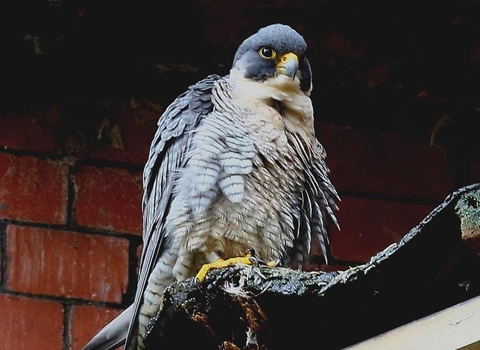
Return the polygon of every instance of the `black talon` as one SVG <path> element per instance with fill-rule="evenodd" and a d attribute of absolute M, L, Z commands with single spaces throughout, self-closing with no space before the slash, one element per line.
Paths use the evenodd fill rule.
<path fill-rule="evenodd" d="M 248 250 L 247 248 L 246 254 L 249 255 L 253 257 L 255 257 L 256 254 L 255 249 L 251 248 L 250 248 Z"/>
<path fill-rule="evenodd" d="M 253 256 L 252 255 L 249 259 L 249 260 L 252 264 L 253 266 L 257 266 L 263 263 L 263 261 Z"/>

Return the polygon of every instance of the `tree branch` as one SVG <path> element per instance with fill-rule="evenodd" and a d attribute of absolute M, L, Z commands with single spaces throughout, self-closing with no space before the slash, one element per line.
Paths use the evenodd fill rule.
<path fill-rule="evenodd" d="M 369 262 L 345 271 L 323 272 L 302 272 L 285 268 L 258 266 L 238 266 L 210 271 L 204 283 L 197 285 L 193 279 L 172 284 L 165 292 L 162 309 L 150 323 L 145 341 L 148 349 L 198 348 L 203 349 L 268 349 L 307 348 L 320 343 L 323 349 L 337 349 L 347 346 L 480 294 L 480 260 L 463 245 L 461 238 L 460 225 L 453 208 L 459 196 L 480 186 L 476 184 L 456 191 L 399 241 L 373 256 Z"/>

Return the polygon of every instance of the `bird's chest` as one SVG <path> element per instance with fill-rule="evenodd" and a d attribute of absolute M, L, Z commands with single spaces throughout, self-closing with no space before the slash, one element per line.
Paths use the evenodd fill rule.
<path fill-rule="evenodd" d="M 270 155 L 280 157 L 288 151 L 287 146 L 288 143 L 283 116 L 278 111 L 275 107 L 263 104 L 247 110 L 246 116 L 243 120 L 244 124 L 257 152 L 261 155 L 268 156 Z"/>
<path fill-rule="evenodd" d="M 244 195 L 242 200 L 236 203 L 231 202 L 225 197 L 219 197 L 202 220 L 196 221 L 187 235 L 187 245 L 189 251 L 200 251 L 207 255 L 213 251 L 218 253 L 221 257 L 226 258 L 243 255 L 249 249 L 254 248 L 259 258 L 267 260 L 277 259 L 283 256 L 287 248 L 292 246 L 293 236 L 285 224 L 285 218 L 286 214 L 284 210 L 288 204 L 284 200 L 289 197 L 281 188 L 279 181 L 263 170 L 254 170 L 251 175 L 246 176 Z"/>
<path fill-rule="evenodd" d="M 255 150 L 252 160 L 253 165 L 251 172 L 243 175 L 243 192 L 242 199 L 234 203 L 225 196 L 218 196 L 200 220 L 194 220 L 194 225 L 188 234 L 187 243 L 190 251 L 200 251 L 207 255 L 213 251 L 218 253 L 222 257 L 227 258 L 244 254 L 247 249 L 254 248 L 259 258 L 266 260 L 278 259 L 282 258 L 293 244 L 294 237 L 291 223 L 292 219 L 292 207 L 298 206 L 298 194 L 301 181 L 298 177 L 298 165 L 293 155 L 289 152 L 291 148 L 278 116 L 273 113 L 269 117 L 265 113 L 252 116 L 251 126 L 246 125 Z"/>
<path fill-rule="evenodd" d="M 185 239 L 187 249 L 191 252 L 200 252 L 204 256 L 213 251 L 218 252 L 221 257 L 227 258 L 244 254 L 247 249 L 254 248 L 261 259 L 269 260 L 282 258 L 293 244 L 294 238 L 293 225 L 295 209 L 299 206 L 301 189 L 304 181 L 301 162 L 295 151 L 295 147 L 290 136 L 288 117 L 299 119 L 293 112 L 285 110 L 280 113 L 278 107 L 259 102 L 244 108 L 232 121 L 237 127 L 234 133 L 225 135 L 225 144 L 229 145 L 225 150 L 209 158 L 214 159 L 222 159 L 222 155 L 231 152 L 235 153 L 230 160 L 219 163 L 220 175 L 212 186 L 213 192 L 218 193 L 211 202 L 196 214 L 188 216 Z M 241 195 L 229 196 L 232 183 L 241 184 Z M 247 157 L 235 144 L 251 144 L 251 151 Z M 246 167 L 236 168 L 233 164 L 250 163 L 249 172 L 243 172 Z M 198 137 L 202 136 L 197 148 L 213 142 L 206 142 L 199 131 Z M 190 197 L 193 191 L 185 191 L 185 197 Z M 226 114 L 215 118 L 217 124 Z M 197 177 L 190 176 L 191 183 L 195 183 Z M 187 183 L 179 188 L 189 188 Z M 232 129 L 224 126 L 223 131 Z M 303 132 L 301 128 L 295 131 Z"/>

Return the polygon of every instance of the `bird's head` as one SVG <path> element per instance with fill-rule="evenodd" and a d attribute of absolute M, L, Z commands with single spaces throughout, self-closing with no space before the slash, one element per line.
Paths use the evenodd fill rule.
<path fill-rule="evenodd" d="M 312 88 L 312 77 L 310 65 L 305 55 L 307 44 L 302 36 L 289 26 L 280 24 L 274 24 L 261 29 L 256 33 L 245 40 L 239 47 L 234 58 L 232 70 L 239 72 L 247 79 L 259 81 L 265 81 L 271 78 L 284 76 L 297 83 L 302 91 L 309 93 Z"/>

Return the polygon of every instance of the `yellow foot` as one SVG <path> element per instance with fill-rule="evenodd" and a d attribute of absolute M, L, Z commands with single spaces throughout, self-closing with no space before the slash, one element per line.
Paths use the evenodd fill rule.
<path fill-rule="evenodd" d="M 271 267 L 276 267 L 279 263 L 279 261 L 270 261 L 266 263 L 266 266 Z"/>
<path fill-rule="evenodd" d="M 248 252 L 245 257 L 239 257 L 231 258 L 226 260 L 222 259 L 218 259 L 211 263 L 204 264 L 199 271 L 196 276 L 196 281 L 200 283 L 204 281 L 206 275 L 210 270 L 215 269 L 232 266 L 238 263 L 249 265 L 253 265 L 255 260 L 254 259 L 252 253 Z"/>
<path fill-rule="evenodd" d="M 249 249 L 244 257 L 239 257 L 231 258 L 226 260 L 222 259 L 218 259 L 211 263 L 204 264 L 196 276 L 196 281 L 200 283 L 203 282 L 208 272 L 213 269 L 227 267 L 232 266 L 238 263 L 248 265 L 265 265 L 271 267 L 277 266 L 279 262 L 275 261 L 265 262 L 256 258 L 255 256 L 255 252 L 253 249 Z"/>

